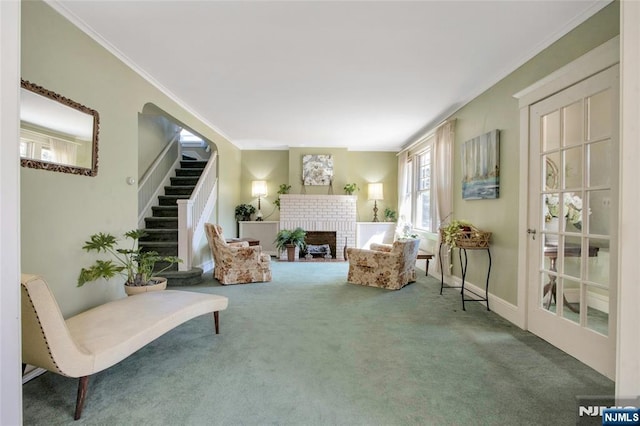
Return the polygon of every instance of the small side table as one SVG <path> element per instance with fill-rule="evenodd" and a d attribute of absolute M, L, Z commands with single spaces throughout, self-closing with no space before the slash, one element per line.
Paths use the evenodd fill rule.
<path fill-rule="evenodd" d="M 428 271 L 429 263 L 430 259 L 432 259 L 434 255 L 433 254 L 422 251 L 419 251 L 418 256 L 417 254 L 417 259 L 426 259 L 425 275 L 428 276 Z"/>
<path fill-rule="evenodd" d="M 228 243 L 241 242 L 245 241 L 249 243 L 249 246 L 255 246 L 260 245 L 260 241 L 256 239 L 248 237 L 244 238 L 230 238 L 225 240 L 227 244 Z"/>
<path fill-rule="evenodd" d="M 441 251 L 444 244 L 441 242 L 439 249 L 439 254 L 441 273 L 441 286 L 440 293 L 441 295 L 444 288 L 461 288 L 461 293 L 462 307 L 465 311 L 465 302 L 469 301 L 486 302 L 487 310 L 490 312 L 488 296 L 488 290 L 492 261 L 489 247 L 470 247 L 464 248 L 458 247 L 460 266 L 461 264 L 462 278 L 462 282 L 460 286 L 450 286 L 444 284 L 444 268 L 443 270 Z M 467 250 L 486 250 L 488 257 L 488 268 L 485 287 L 484 295 L 477 293 L 467 288 L 466 291 L 476 296 L 476 298 L 465 298 L 465 285 L 468 261 L 467 254 Z M 464 255 L 464 264 L 463 261 L 463 253 Z"/>

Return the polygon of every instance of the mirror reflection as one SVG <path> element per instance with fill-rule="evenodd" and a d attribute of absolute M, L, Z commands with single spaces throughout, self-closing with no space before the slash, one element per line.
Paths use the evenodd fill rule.
<path fill-rule="evenodd" d="M 99 114 L 96 111 L 32 83 L 22 80 L 20 116 L 21 121 L 20 146 L 21 166 L 89 176 L 95 176 L 97 172 Z"/>

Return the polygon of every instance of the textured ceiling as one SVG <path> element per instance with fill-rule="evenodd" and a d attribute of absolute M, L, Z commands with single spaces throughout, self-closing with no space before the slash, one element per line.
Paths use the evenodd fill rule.
<path fill-rule="evenodd" d="M 284 149 L 288 147 L 346 147 L 353 150 L 395 151 L 471 100 L 608 3 L 604 1 L 563 1 L 284 1 L 49 1 L 51 5 L 187 108 L 242 149 Z"/>

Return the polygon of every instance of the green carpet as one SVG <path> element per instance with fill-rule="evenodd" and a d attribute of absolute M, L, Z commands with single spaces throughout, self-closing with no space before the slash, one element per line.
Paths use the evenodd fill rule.
<path fill-rule="evenodd" d="M 223 287 L 211 279 L 200 285 L 185 289 L 228 296 L 229 308 L 220 314 L 221 335 L 213 335 L 212 317 L 207 315 L 185 323 L 117 365 L 92 377 L 82 420 L 72 421 L 77 381 L 48 372 L 23 386 L 24 425 L 92 424 L 103 425 L 541 425 L 571 425 L 576 423 L 576 395 L 613 395 L 613 382 L 533 335 L 510 324 L 478 303 L 467 303 L 467 312 L 462 311 L 458 291 L 450 290 L 439 296 L 439 281 L 419 273 L 418 282 L 396 291 L 346 284 L 347 263 L 290 263 L 273 261 L 273 282 Z"/>

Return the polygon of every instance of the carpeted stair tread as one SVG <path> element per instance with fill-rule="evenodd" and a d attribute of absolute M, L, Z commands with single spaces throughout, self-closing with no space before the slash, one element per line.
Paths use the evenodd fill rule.
<path fill-rule="evenodd" d="M 175 177 L 171 177 L 170 180 L 172 186 L 194 186 L 197 184 L 199 177 L 181 176 L 177 176 Z"/>
<path fill-rule="evenodd" d="M 177 231 L 178 225 L 178 217 L 146 217 L 145 220 L 146 228 L 151 229 L 176 229 Z"/>
<path fill-rule="evenodd" d="M 153 251 L 157 252 L 161 256 L 178 256 L 178 244 L 166 241 L 145 241 L 147 242 L 140 241 L 139 246 L 143 252 L 148 251 Z"/>
<path fill-rule="evenodd" d="M 152 206 L 152 211 L 153 217 L 172 217 L 177 218 L 178 216 L 178 209 L 177 205 L 175 206 Z"/>
<path fill-rule="evenodd" d="M 182 186 L 166 186 L 164 187 L 165 193 L 165 195 L 191 195 L 195 186 L 189 186 L 186 185 Z"/>
<path fill-rule="evenodd" d="M 163 196 L 158 196 L 159 205 L 164 206 L 176 205 L 177 207 L 177 200 L 182 199 L 189 199 L 190 195 L 161 195 Z"/>
<path fill-rule="evenodd" d="M 146 235 L 140 238 L 140 241 L 145 242 L 154 242 L 152 241 L 161 242 L 178 242 L 178 228 L 145 228 Z"/>
<path fill-rule="evenodd" d="M 181 160 L 180 163 L 181 168 L 186 168 L 203 169 L 207 166 L 207 161 L 201 160 Z"/>
<path fill-rule="evenodd" d="M 200 268 L 194 267 L 187 271 L 168 270 L 161 273 L 163 277 L 167 278 L 167 286 L 172 287 L 187 286 L 200 284 L 203 280 L 203 270 Z"/>
<path fill-rule="evenodd" d="M 179 177 L 196 176 L 200 176 L 202 173 L 202 169 L 196 168 L 177 168 L 179 169 L 175 169 L 176 176 Z"/>

